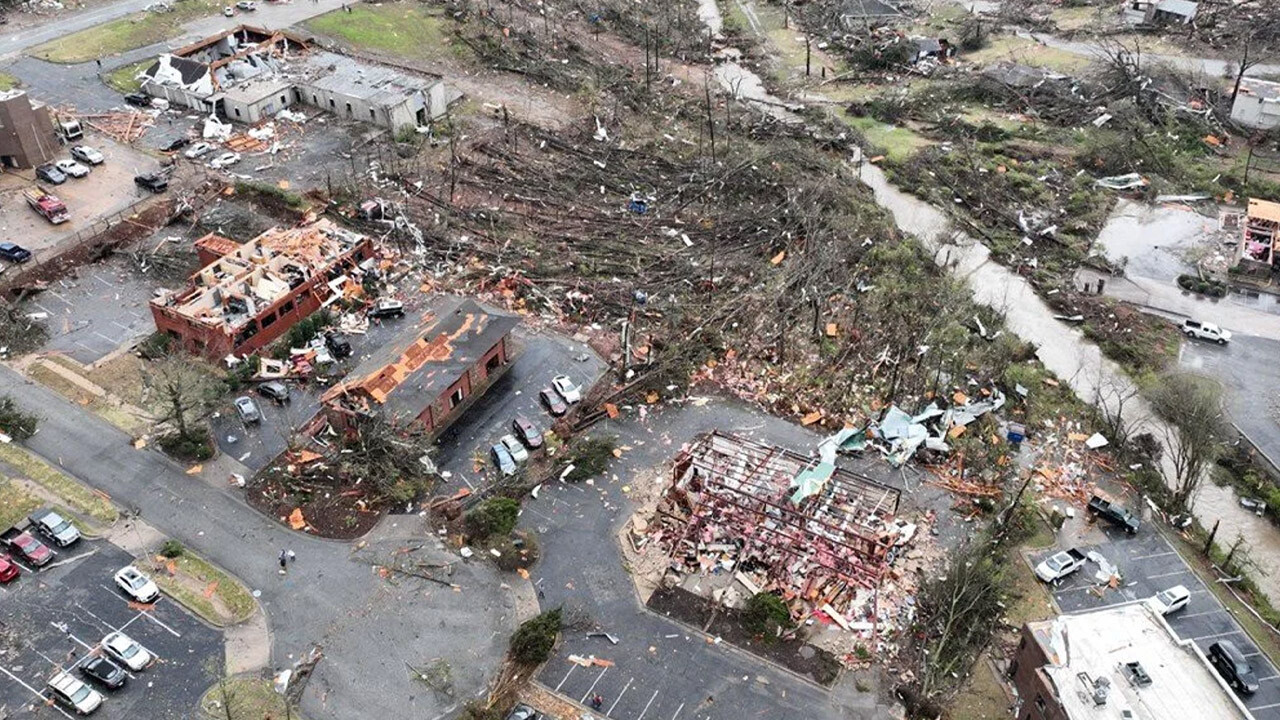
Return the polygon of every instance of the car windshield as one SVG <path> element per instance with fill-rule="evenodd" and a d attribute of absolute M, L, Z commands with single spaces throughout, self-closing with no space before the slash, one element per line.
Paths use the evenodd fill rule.
<path fill-rule="evenodd" d="M 89 688 L 85 685 L 81 684 L 78 690 L 72 694 L 70 697 L 73 703 L 78 704 L 87 698 L 90 692 Z"/>
<path fill-rule="evenodd" d="M 1065 560 L 1060 560 L 1058 556 L 1056 556 L 1048 559 L 1046 562 L 1050 569 L 1057 571 L 1061 569 L 1065 564 Z"/>
<path fill-rule="evenodd" d="M 123 658 L 130 659 L 137 655 L 139 651 L 138 646 L 130 641 L 121 639 L 117 639 L 113 645 Z"/>
<path fill-rule="evenodd" d="M 1171 591 L 1165 591 L 1158 594 L 1157 598 L 1160 603 L 1164 605 L 1171 605 L 1178 597 Z"/>

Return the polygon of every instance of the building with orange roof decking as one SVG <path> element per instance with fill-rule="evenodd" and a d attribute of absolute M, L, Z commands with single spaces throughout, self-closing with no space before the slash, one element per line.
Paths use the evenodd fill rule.
<path fill-rule="evenodd" d="M 327 417 L 336 428 L 348 429 L 357 416 L 379 416 L 397 426 L 417 429 L 433 435 L 441 431 L 504 372 L 511 360 L 510 334 L 519 322 L 517 317 L 491 313 L 468 298 L 446 312 L 424 314 L 419 321 L 405 328 L 395 340 L 382 346 L 349 373 L 346 380 L 325 393 L 323 401 Z"/>

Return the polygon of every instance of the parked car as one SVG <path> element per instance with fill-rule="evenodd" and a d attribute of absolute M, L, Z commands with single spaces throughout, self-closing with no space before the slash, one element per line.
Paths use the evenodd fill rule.
<path fill-rule="evenodd" d="M 118 689 L 126 683 L 127 675 L 122 667 L 106 657 L 100 656 L 92 656 L 80 666 L 81 673 L 109 689 Z"/>
<path fill-rule="evenodd" d="M 1086 559 L 1086 554 L 1075 548 L 1052 555 L 1035 567 L 1035 573 L 1039 579 L 1047 583 L 1054 583 L 1073 573 L 1083 565 Z"/>
<path fill-rule="evenodd" d="M 15 554 L 32 566 L 39 567 L 46 565 L 53 560 L 55 554 L 50 548 L 39 541 L 32 532 L 23 527 L 14 527 L 4 533 L 2 537 L 9 552 Z"/>
<path fill-rule="evenodd" d="M 376 302 L 374 306 L 368 310 L 367 316 L 371 318 L 378 318 L 403 317 L 405 313 L 403 303 L 394 299 L 381 299 Z"/>
<path fill-rule="evenodd" d="M 182 136 L 174 139 L 162 148 L 163 151 L 168 152 L 174 152 L 190 145 L 191 141 L 188 137 Z"/>
<path fill-rule="evenodd" d="M 160 193 L 166 191 L 168 184 L 168 179 L 166 175 L 156 172 L 137 175 L 134 179 L 135 184 L 154 193 Z"/>
<path fill-rule="evenodd" d="M 256 11 L 257 7 L 256 3 L 252 0 L 240 0 L 236 4 L 237 8 L 244 11 L 251 12 Z"/>
<path fill-rule="evenodd" d="M 1183 322 L 1182 332 L 1190 338 L 1208 340 L 1223 346 L 1232 339 L 1232 333 L 1213 324 L 1200 322 L 1192 319 L 1188 319 Z"/>
<path fill-rule="evenodd" d="M 74 178 L 82 178 L 88 176 L 90 172 L 89 168 L 74 160 L 68 159 L 62 159 L 55 162 L 55 167 L 65 175 Z"/>
<path fill-rule="evenodd" d="M 113 632 L 105 637 L 102 642 L 102 647 L 109 656 L 129 669 L 135 672 L 145 669 L 153 660 L 151 653 L 138 643 L 122 632 Z"/>
<path fill-rule="evenodd" d="M 1229 686 L 1244 694 L 1252 694 L 1258 690 L 1259 684 L 1252 667 L 1240 649 L 1231 640 L 1223 640 L 1211 644 L 1207 655 L 1211 663 Z"/>
<path fill-rule="evenodd" d="M 236 398 L 233 402 L 236 411 L 240 419 L 246 424 L 252 424 L 261 422 L 261 415 L 259 410 L 253 400 L 247 396 L 241 396 Z"/>
<path fill-rule="evenodd" d="M 518 468 L 516 462 L 504 444 L 500 443 L 492 446 L 491 451 L 491 455 L 495 465 L 503 476 L 509 476 L 515 474 Z"/>
<path fill-rule="evenodd" d="M 115 581 L 118 587 L 133 600 L 142 603 L 151 603 L 158 599 L 160 595 L 158 587 L 151 579 L 134 566 L 130 565 L 124 567 L 115 574 Z"/>
<path fill-rule="evenodd" d="M 1088 503 L 1087 510 L 1092 516 L 1105 520 L 1114 526 L 1122 528 L 1129 534 L 1136 534 L 1140 526 L 1140 519 L 1130 511 L 1095 494 Z"/>
<path fill-rule="evenodd" d="M 235 13 L 234 9 L 230 6 L 224 6 L 223 11 L 222 9 L 222 14 L 227 17 L 233 17 Z"/>
<path fill-rule="evenodd" d="M 512 428 L 516 436 L 530 449 L 537 449 L 543 445 L 543 435 L 532 422 L 522 415 L 518 415 L 512 422 Z"/>
<path fill-rule="evenodd" d="M 183 153 L 186 158 L 193 159 L 198 158 L 213 150 L 215 146 L 207 142 L 200 141 L 192 145 Z"/>
<path fill-rule="evenodd" d="M 581 391 L 566 374 L 553 377 L 552 384 L 555 389 L 568 404 L 574 404 L 580 402 L 581 398 Z"/>
<path fill-rule="evenodd" d="M 1155 611 L 1166 616 L 1185 608 L 1189 601 L 1190 594 L 1186 587 L 1180 585 L 1168 589 L 1157 594 L 1150 599 L 1148 604 Z"/>
<path fill-rule="evenodd" d="M 51 509 L 43 509 L 29 515 L 29 520 L 39 531 L 52 540 L 60 547 L 66 547 L 80 540 L 81 534 L 74 524 Z"/>
<path fill-rule="evenodd" d="M 124 95 L 124 100 L 127 104 L 139 107 L 150 107 L 152 98 L 151 96 L 145 93 L 137 92 L 132 92 Z"/>
<path fill-rule="evenodd" d="M 529 458 L 529 454 L 527 450 L 516 436 L 511 434 L 506 434 L 500 440 L 501 444 L 505 447 L 514 460 L 518 463 L 526 462 Z"/>
<path fill-rule="evenodd" d="M 65 671 L 59 671 L 48 682 L 48 686 L 58 700 L 74 709 L 79 715 L 89 715 L 100 707 L 104 699 L 101 694 Z"/>
<path fill-rule="evenodd" d="M 20 570 L 16 563 L 12 562 L 9 556 L 4 554 L 0 554 L 0 583 L 7 583 L 17 579 L 20 575 Z"/>
<path fill-rule="evenodd" d="M 542 716 L 530 706 L 523 704 L 517 704 L 508 714 L 505 720 L 542 720 Z"/>
<path fill-rule="evenodd" d="M 351 356 L 353 351 L 349 342 L 346 338 L 337 333 L 330 333 L 326 335 L 325 343 L 331 355 L 336 359 L 341 359 Z"/>
<path fill-rule="evenodd" d="M 59 185 L 63 183 L 67 180 L 67 176 L 55 166 L 50 164 L 38 166 L 35 172 L 37 178 L 53 185 Z"/>
<path fill-rule="evenodd" d="M 101 152 L 91 146 L 83 145 L 76 145 L 71 148 L 70 153 L 73 158 L 83 163 L 94 166 L 104 164 L 105 158 Z"/>
<path fill-rule="evenodd" d="M 210 168 L 217 169 L 225 168 L 236 163 L 241 159 L 239 153 L 231 152 L 221 154 L 209 162 Z"/>
<path fill-rule="evenodd" d="M 0 244 L 0 256 L 9 261 L 19 263 L 23 263 L 29 261 L 32 256 L 30 251 L 12 242 L 4 242 Z"/>
<path fill-rule="evenodd" d="M 281 404 L 289 402 L 290 400 L 289 388 L 285 383 L 273 380 L 262 384 L 257 387 L 257 392 L 261 395 L 274 401 Z"/>
<path fill-rule="evenodd" d="M 550 414 L 557 417 L 564 415 L 567 411 L 567 406 L 559 394 L 550 388 L 544 388 L 539 393 L 539 399 Z"/>

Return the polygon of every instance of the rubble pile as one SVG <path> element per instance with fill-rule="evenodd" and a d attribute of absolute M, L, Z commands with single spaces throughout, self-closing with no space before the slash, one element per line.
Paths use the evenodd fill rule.
<path fill-rule="evenodd" d="M 751 596 L 766 591 L 779 593 L 797 622 L 831 624 L 843 631 L 835 642 L 837 654 L 852 653 L 854 644 L 875 644 L 880 651 L 888 651 L 892 634 L 911 619 L 916 576 L 926 563 L 926 550 L 914 546 L 922 526 L 897 517 L 900 491 L 834 465 L 834 450 L 825 450 L 816 458 L 714 430 L 683 449 L 674 462 L 671 478 L 652 520 L 632 523 L 629 539 L 635 549 L 656 546 L 668 559 L 664 584 L 690 587 L 729 607 L 740 607 Z"/>

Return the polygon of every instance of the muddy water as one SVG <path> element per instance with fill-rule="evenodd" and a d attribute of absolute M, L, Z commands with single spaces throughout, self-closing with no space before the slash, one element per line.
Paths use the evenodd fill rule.
<path fill-rule="evenodd" d="M 863 163 L 860 178 L 873 191 L 878 204 L 891 212 L 899 228 L 916 236 L 933 255 L 935 262 L 967 281 L 976 301 L 1003 313 L 1008 330 L 1038 347 L 1037 357 L 1084 401 L 1114 409 L 1119 389 L 1132 387 L 1124 371 L 1106 357 L 1077 330 L 1054 319 L 1052 312 L 1023 278 L 988 260 L 989 249 L 963 234 L 952 230 L 950 220 L 935 207 L 892 186 L 878 167 Z M 1206 483 L 1195 501 L 1194 513 L 1207 528 L 1220 519 L 1219 537 L 1230 541 L 1239 531 L 1252 546 L 1253 556 L 1267 576 L 1259 579 L 1259 586 L 1271 597 L 1280 598 L 1280 535 L 1267 521 L 1242 510 L 1231 491 Z M 723 87 L 738 96 L 756 102 L 761 109 L 777 110 L 787 104 L 764 91 L 763 84 L 750 70 L 737 66 L 731 77 L 754 76 L 754 82 L 734 85 L 717 73 Z M 1122 414 L 1130 426 L 1163 438 L 1165 427 L 1144 402 L 1136 398 L 1125 401 Z M 714 0 L 699 0 L 699 15 L 717 35 L 721 26 L 719 12 Z M 1166 478 L 1172 474 L 1167 457 L 1164 462 Z M 746 95 L 741 89 L 745 84 L 755 95 Z"/>

